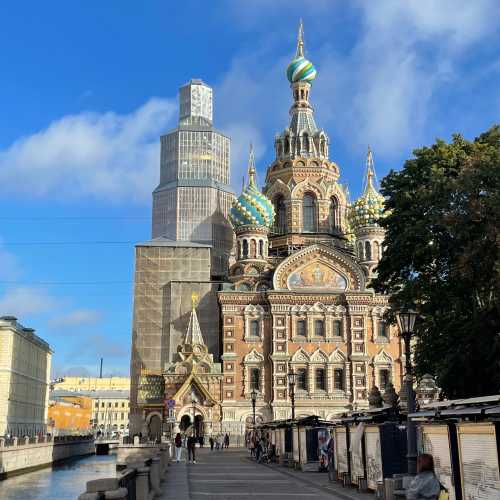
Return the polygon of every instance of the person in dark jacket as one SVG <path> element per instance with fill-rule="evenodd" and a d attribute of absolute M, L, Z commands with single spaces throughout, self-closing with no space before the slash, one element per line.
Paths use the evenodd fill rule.
<path fill-rule="evenodd" d="M 214 440 L 212 436 L 210 436 L 209 441 L 211 451 L 213 451 L 214 447 Z"/>
<path fill-rule="evenodd" d="M 188 461 L 192 463 L 196 463 L 195 454 L 196 443 L 197 439 L 193 436 L 189 436 L 187 443 L 188 453 Z"/>
<path fill-rule="evenodd" d="M 441 485 L 434 472 L 434 464 L 432 455 L 428 454 L 422 454 L 418 456 L 417 463 L 417 470 L 418 472 L 406 492 L 406 500 L 438 500 L 441 489 Z"/>
<path fill-rule="evenodd" d="M 224 445 L 226 449 L 229 447 L 229 441 L 230 439 L 228 434 L 226 432 L 224 439 Z"/>

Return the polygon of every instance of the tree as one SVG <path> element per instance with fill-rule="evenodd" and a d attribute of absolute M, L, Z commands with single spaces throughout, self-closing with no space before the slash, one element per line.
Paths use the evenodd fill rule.
<path fill-rule="evenodd" d="M 496 125 L 471 142 L 455 134 L 450 145 L 441 140 L 430 146 L 415 150 L 413 158 L 406 161 L 401 171 L 391 171 L 382 182 L 382 192 L 386 198 L 387 217 L 380 222 L 386 228 L 385 251 L 377 269 L 378 275 L 372 284 L 377 291 L 391 295 L 390 300 L 393 311 L 404 305 L 415 304 L 422 317 L 419 323 L 414 351 L 416 375 L 421 376 L 428 371 L 435 376 L 446 397 L 457 398 L 500 393 L 500 126 Z"/>

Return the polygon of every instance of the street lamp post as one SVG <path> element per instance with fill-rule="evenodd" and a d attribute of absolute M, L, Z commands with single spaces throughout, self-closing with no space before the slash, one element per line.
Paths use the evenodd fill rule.
<path fill-rule="evenodd" d="M 397 322 L 401 337 L 403 338 L 405 347 L 405 378 L 404 378 L 407 401 L 407 453 L 408 473 L 412 475 L 416 474 L 417 470 L 416 428 L 414 423 L 411 419 L 409 415 L 415 412 L 415 394 L 413 388 L 413 378 L 411 358 L 411 339 L 414 333 L 415 324 L 417 317 L 417 312 L 411 309 L 404 308 L 396 313 Z"/>
<path fill-rule="evenodd" d="M 256 408 L 257 392 L 255 388 L 253 388 L 251 392 L 251 397 L 253 413 L 253 425 L 255 428 L 256 422 Z"/>
<path fill-rule="evenodd" d="M 288 378 L 289 390 L 292 408 L 292 419 L 295 419 L 295 390 L 296 378 L 296 374 L 292 369 L 288 374 Z"/>
<path fill-rule="evenodd" d="M 192 402 L 192 409 L 193 419 L 192 423 L 193 437 L 196 437 L 195 418 L 195 407 L 196 401 L 195 397 L 194 392 L 191 394 Z"/>

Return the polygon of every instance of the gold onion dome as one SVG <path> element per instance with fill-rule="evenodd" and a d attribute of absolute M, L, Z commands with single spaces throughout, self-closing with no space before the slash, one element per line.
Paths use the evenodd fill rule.
<path fill-rule="evenodd" d="M 304 56 L 303 27 L 302 19 L 300 22 L 297 46 L 296 56 L 289 64 L 286 71 L 287 77 L 290 83 L 301 82 L 311 82 L 317 77 L 317 72 L 313 64 L 308 60 Z"/>
<path fill-rule="evenodd" d="M 351 205 L 350 214 L 350 222 L 354 230 L 355 229 L 362 226 L 377 225 L 379 220 L 385 216 L 385 199 L 376 189 L 373 184 L 373 179 L 375 175 L 374 170 L 372 152 L 368 147 L 367 162 L 366 185 L 363 194 Z"/>
<path fill-rule="evenodd" d="M 230 219 L 235 229 L 245 226 L 263 226 L 268 228 L 272 225 L 274 218 L 274 208 L 271 202 L 258 188 L 255 181 L 256 170 L 255 169 L 253 148 L 251 145 L 250 152 L 248 170 L 249 180 L 238 199 L 234 202 L 230 212 Z"/>

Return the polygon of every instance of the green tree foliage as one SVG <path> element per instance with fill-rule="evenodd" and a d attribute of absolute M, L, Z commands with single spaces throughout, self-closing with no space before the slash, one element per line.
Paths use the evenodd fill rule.
<path fill-rule="evenodd" d="M 496 125 L 472 142 L 456 134 L 449 145 L 440 139 L 430 147 L 425 147 L 414 151 L 414 158 L 407 161 L 400 172 L 391 171 L 382 182 L 382 192 L 386 197 L 389 214 L 381 223 L 387 230 L 385 242 L 386 249 L 378 267 L 378 276 L 372 284 L 377 291 L 389 294 L 393 310 L 407 304 L 415 304 L 422 316 L 415 345 L 415 369 L 418 377 L 427 372 L 435 376 L 445 395 L 450 398 L 468 397 L 500 393 L 500 126 Z"/>

